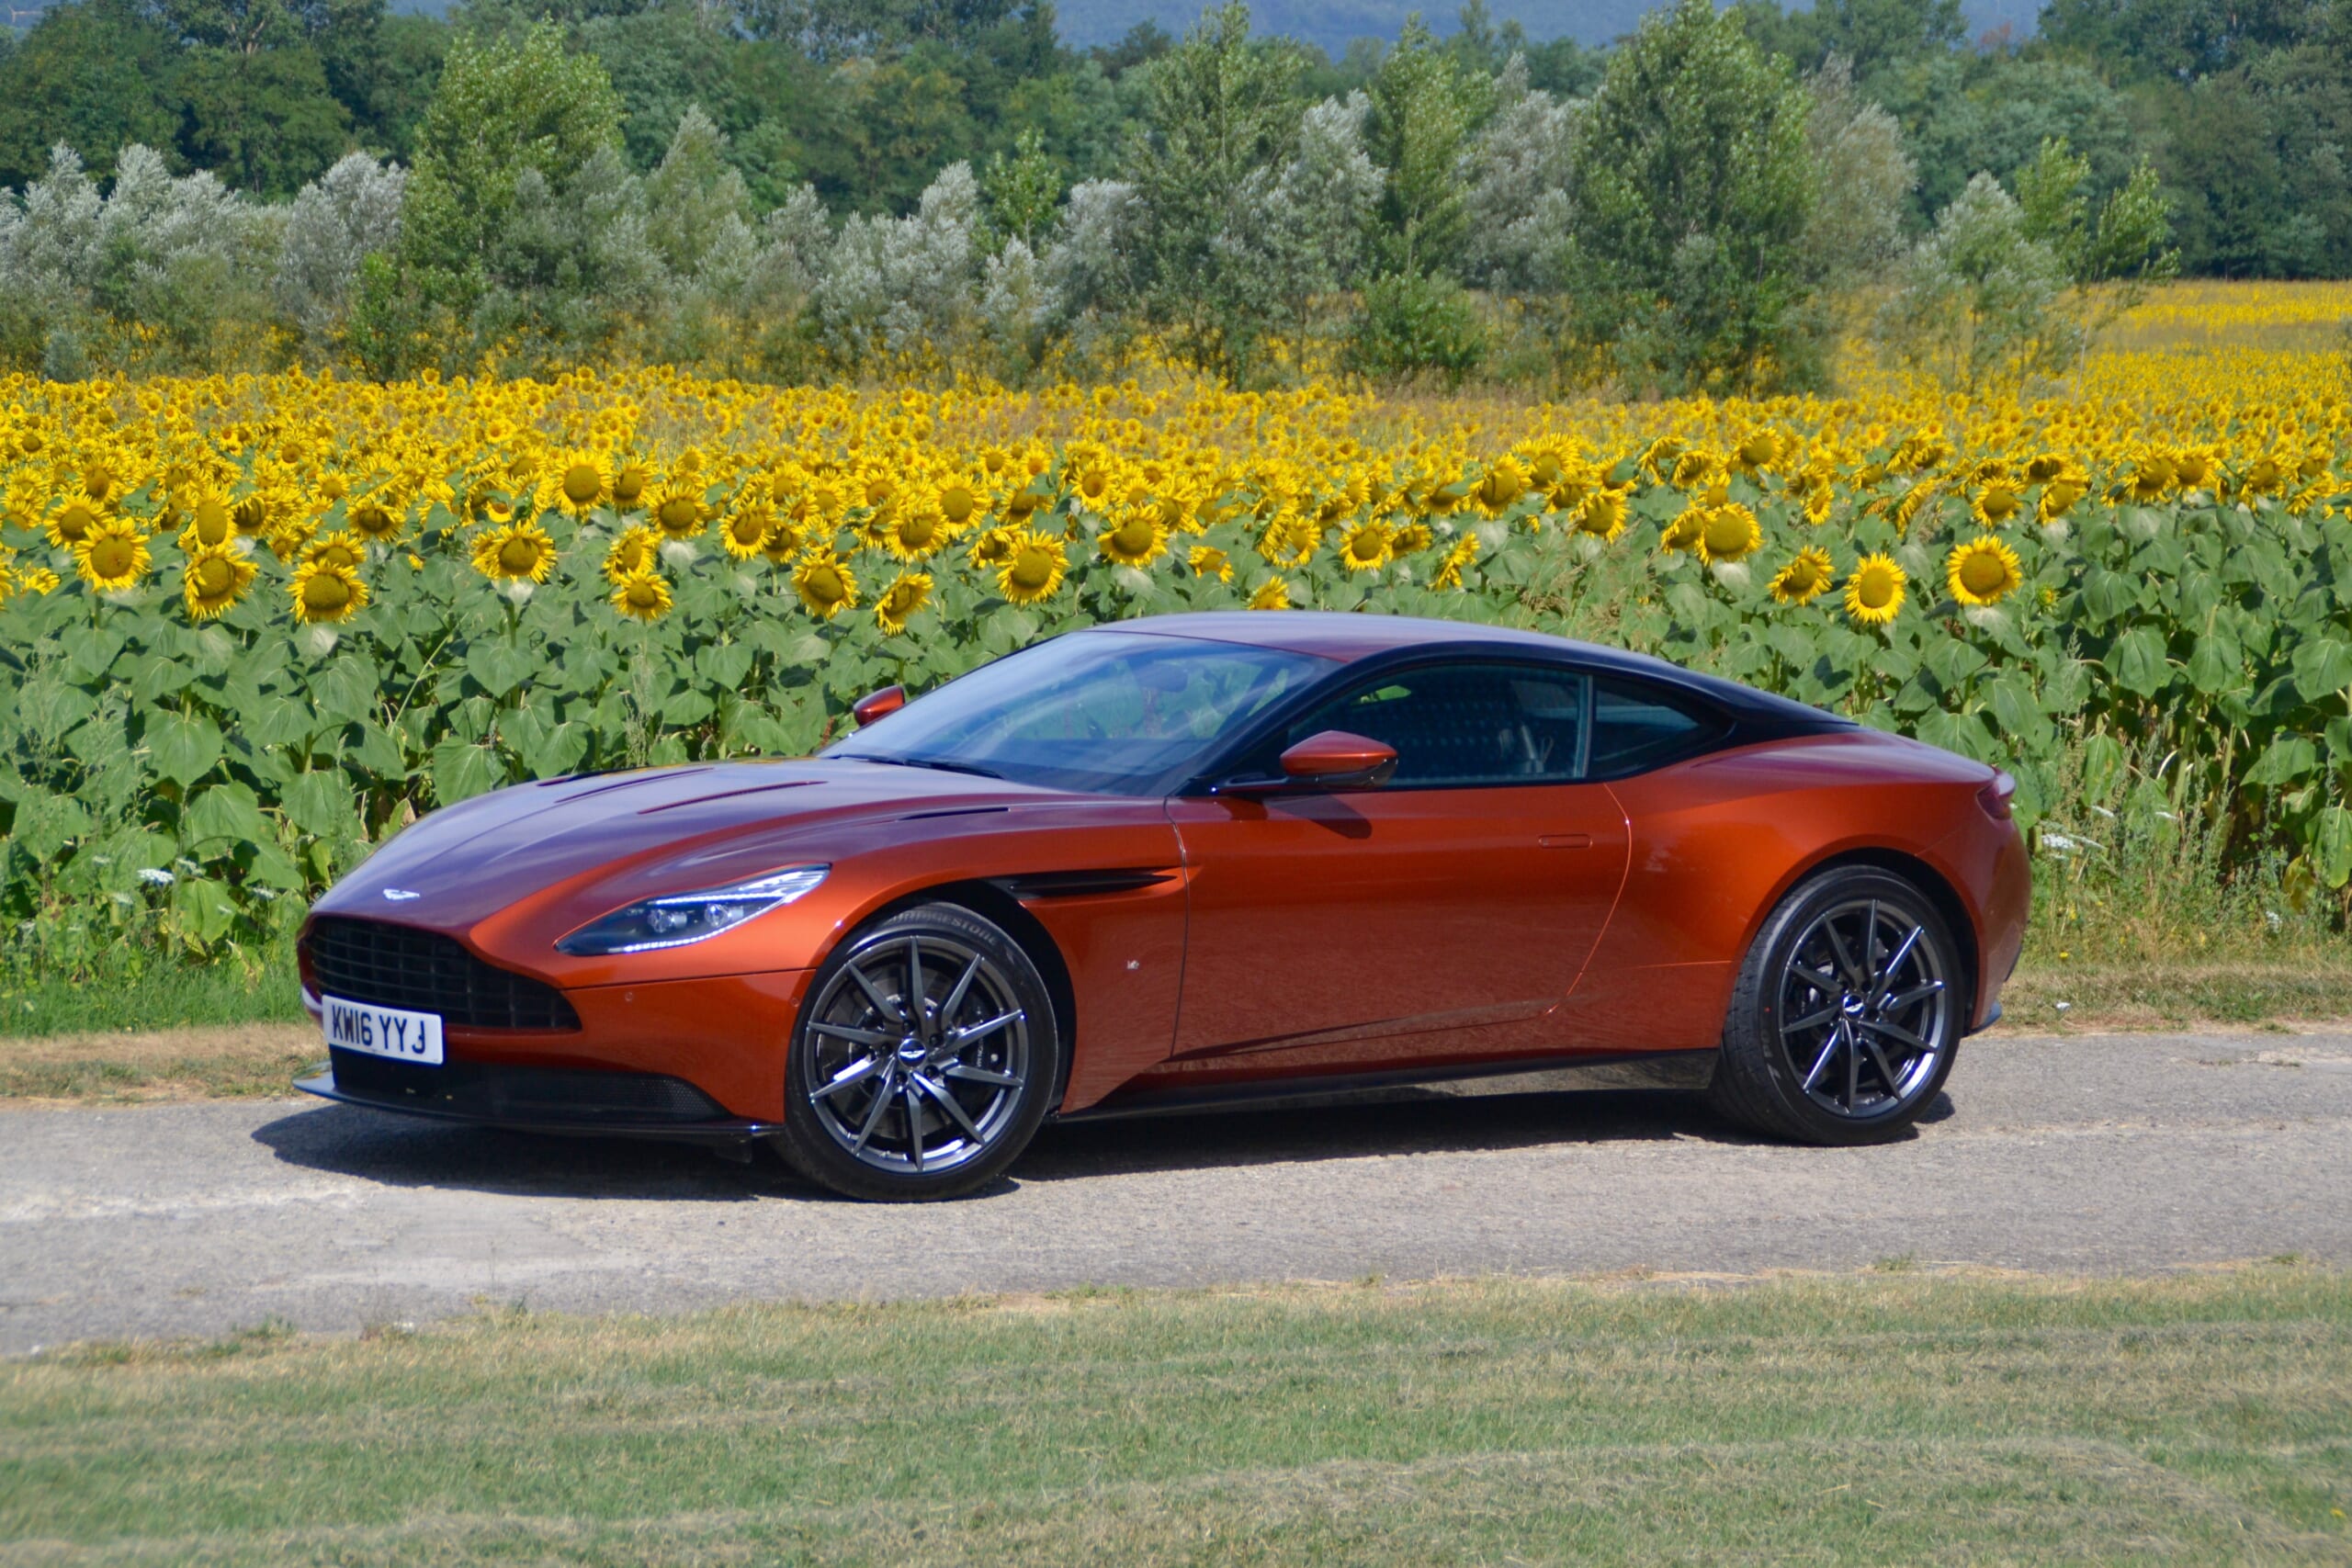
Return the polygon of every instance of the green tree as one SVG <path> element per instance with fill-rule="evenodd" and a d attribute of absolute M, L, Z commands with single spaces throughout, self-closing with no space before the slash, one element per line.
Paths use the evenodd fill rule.
<path fill-rule="evenodd" d="M 62 143 L 75 148 L 89 167 L 102 175 L 110 170 L 121 148 L 132 143 L 172 148 L 178 126 L 170 89 L 177 62 L 172 38 L 127 0 L 70 0 L 47 11 L 0 65 L 0 185 L 21 186 L 48 169 L 50 148 Z"/>
<path fill-rule="evenodd" d="M 490 283 L 482 259 L 517 209 L 517 184 L 526 174 L 557 191 L 583 173 L 596 154 L 617 148 L 621 106 L 602 66 L 591 56 L 568 53 L 559 29 L 543 24 L 515 41 L 456 39 L 417 136 L 413 170 L 403 206 L 402 255 L 424 299 L 468 317 Z"/>
<path fill-rule="evenodd" d="M 1020 132 L 1014 158 L 1007 159 L 1001 151 L 992 157 L 981 179 L 988 200 L 990 225 L 997 242 L 1015 238 L 1034 249 L 1057 212 L 1065 185 L 1058 165 L 1045 151 L 1043 131 L 1033 125 Z"/>
<path fill-rule="evenodd" d="M 177 144 L 187 164 L 212 171 L 229 186 L 275 198 L 287 197 L 323 172 L 350 145 L 349 114 L 331 93 L 322 61 L 307 43 L 242 51 L 206 45 L 187 50 L 175 77 L 181 123 Z"/>
<path fill-rule="evenodd" d="M 1143 129 L 1132 147 L 1127 174 L 1145 203 L 1140 264 L 1146 316 L 1170 334 L 1171 348 L 1196 363 L 1229 373 L 1244 367 L 1256 337 L 1216 243 L 1229 222 L 1236 193 L 1287 153 L 1300 112 L 1293 95 L 1303 63 L 1294 46 L 1251 40 L 1247 5 L 1233 1 L 1205 13 L 1181 45 L 1148 68 Z"/>
<path fill-rule="evenodd" d="M 1385 176 L 1378 213 L 1380 258 L 1386 272 L 1420 277 L 1458 265 L 1466 231 L 1464 187 L 1458 169 L 1471 131 L 1492 110 L 1491 79 L 1464 71 L 1455 51 L 1442 46 L 1416 14 L 1408 17 L 1397 44 L 1388 52 L 1367 89 L 1372 107 L 1366 148 Z"/>
<path fill-rule="evenodd" d="M 2075 324 L 2059 306 L 2068 281 L 2065 266 L 2050 243 L 2030 232 L 2034 220 L 1992 175 L 1980 173 L 1939 216 L 1935 229 L 1906 258 L 1895 290 L 1879 315 L 1876 333 L 1886 355 L 1973 396 L 1996 385 L 2014 385 L 2031 374 L 2053 372 L 2067 364 L 2081 342 Z"/>
<path fill-rule="evenodd" d="M 1578 217 L 1566 270 L 1586 341 L 1612 350 L 1622 370 L 1636 384 L 1744 392 L 1804 382 L 1818 377 L 1821 323 L 1812 315 L 1803 241 L 1817 196 L 1806 137 L 1811 99 L 1784 60 L 1769 56 L 1745 35 L 1736 17 L 1717 14 L 1707 0 L 1680 0 L 1672 9 L 1654 13 L 1617 52 L 1578 126 L 1573 155 Z"/>

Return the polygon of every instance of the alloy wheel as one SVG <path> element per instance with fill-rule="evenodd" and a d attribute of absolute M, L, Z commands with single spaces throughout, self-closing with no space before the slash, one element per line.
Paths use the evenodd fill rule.
<path fill-rule="evenodd" d="M 1789 952 L 1777 998 L 1781 1045 L 1807 1098 L 1823 1110 L 1848 1120 L 1876 1120 L 1905 1109 L 1931 1088 L 1951 1041 L 1952 1023 L 1946 960 L 1933 931 L 1896 903 L 1866 897 L 1837 905 L 1814 919 Z"/>
<path fill-rule="evenodd" d="M 921 1177 L 950 1171 L 985 1155 L 1016 1115 L 1034 1056 L 1029 1020 L 1010 977 L 989 954 L 943 934 L 897 932 L 881 937 L 850 957 L 831 977 L 804 1026 L 800 1087 L 823 1130 L 857 1162 L 879 1171 Z"/>

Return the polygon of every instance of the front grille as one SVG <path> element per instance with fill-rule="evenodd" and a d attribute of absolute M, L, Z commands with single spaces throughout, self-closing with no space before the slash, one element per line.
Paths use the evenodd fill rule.
<path fill-rule="evenodd" d="M 400 1062 L 333 1047 L 330 1055 L 334 1084 L 339 1091 L 390 1107 L 529 1124 L 688 1124 L 722 1119 L 725 1111 L 693 1085 L 672 1077 L 628 1072 L 534 1067 L 453 1062 L 439 1067 Z"/>
<path fill-rule="evenodd" d="M 575 1030 L 581 1027 L 575 1011 L 559 990 L 534 979 L 488 964 L 447 935 L 373 920 L 318 916 L 303 942 L 317 993 L 388 1008 L 438 1013 L 449 1026 L 475 1029 Z"/>

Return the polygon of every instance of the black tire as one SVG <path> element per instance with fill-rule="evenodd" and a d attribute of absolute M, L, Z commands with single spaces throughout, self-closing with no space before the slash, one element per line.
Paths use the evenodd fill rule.
<path fill-rule="evenodd" d="M 1846 866 L 1823 871 L 1792 891 L 1767 919 L 1746 957 L 1732 996 L 1709 1098 L 1719 1112 L 1769 1136 L 1821 1145 L 1848 1146 L 1888 1141 L 1905 1132 L 1939 1093 L 1955 1060 L 1973 988 L 1962 953 L 1936 905 L 1908 880 L 1871 866 Z"/>
<path fill-rule="evenodd" d="M 1002 929 L 963 906 L 942 902 L 921 905 L 876 920 L 839 945 L 811 983 L 786 1058 L 786 1118 L 775 1142 L 786 1159 L 806 1178 L 845 1196 L 888 1202 L 958 1197 L 993 1181 L 1028 1145 L 1059 1092 L 1064 1052 L 1048 989 L 1028 953 Z M 905 1006 L 918 993 L 923 1000 L 918 1013 Z"/>

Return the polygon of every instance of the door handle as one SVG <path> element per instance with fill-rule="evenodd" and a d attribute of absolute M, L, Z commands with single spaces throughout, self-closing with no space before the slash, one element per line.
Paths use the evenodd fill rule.
<path fill-rule="evenodd" d="M 1558 849 L 1582 849 L 1590 847 L 1591 840 L 1589 833 L 1576 832 L 1570 833 L 1547 834 L 1539 836 L 1538 842 L 1540 847 Z"/>

